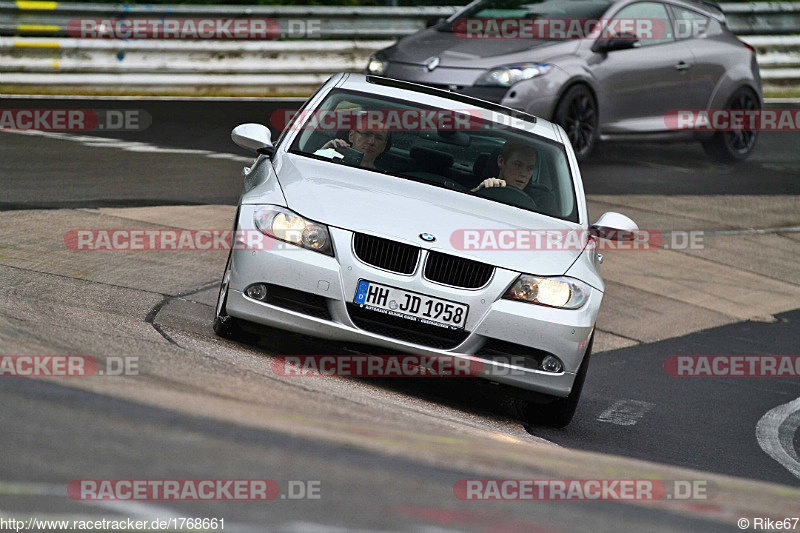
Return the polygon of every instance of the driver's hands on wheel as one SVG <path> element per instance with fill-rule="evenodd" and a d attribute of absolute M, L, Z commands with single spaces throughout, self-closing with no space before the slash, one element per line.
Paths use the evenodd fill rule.
<path fill-rule="evenodd" d="M 498 178 L 493 177 L 491 178 L 487 178 L 471 191 L 476 192 L 482 188 L 501 187 L 506 187 L 506 181 Z"/>

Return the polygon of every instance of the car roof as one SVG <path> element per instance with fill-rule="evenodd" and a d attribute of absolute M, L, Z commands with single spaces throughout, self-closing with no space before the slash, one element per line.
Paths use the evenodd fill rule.
<path fill-rule="evenodd" d="M 718 0 L 634 0 L 637 1 L 649 1 L 675 4 L 702 11 L 706 15 L 713 17 L 722 22 L 726 21 L 725 20 L 724 12 Z M 545 1 L 569 3 L 570 4 L 604 4 L 608 7 L 618 4 L 625 3 L 636 3 L 629 0 L 545 0 Z M 481 0 L 477 0 L 465 6 L 448 18 L 451 21 L 460 16 L 460 14 L 470 8 L 474 7 Z"/>
<path fill-rule="evenodd" d="M 715 18 L 721 21 L 725 21 L 724 12 L 720 3 L 716 0 L 636 0 L 632 2 L 629 0 L 610 0 L 610 4 L 628 3 L 634 3 L 642 1 L 650 1 L 677 5 L 700 11 L 707 15 Z M 574 0 L 562 0 L 566 2 L 570 2 Z"/>
<path fill-rule="evenodd" d="M 354 90 L 391 97 L 402 98 L 445 109 L 455 109 L 453 104 L 457 104 L 460 108 L 481 111 L 487 111 L 491 114 L 509 116 L 509 123 L 513 128 L 515 120 L 523 122 L 526 126 L 522 129 L 562 144 L 563 141 L 552 123 L 546 120 L 524 112 L 497 104 L 457 93 L 405 81 L 388 78 L 352 73 L 343 74 L 341 80 L 335 85 L 339 88 Z"/>

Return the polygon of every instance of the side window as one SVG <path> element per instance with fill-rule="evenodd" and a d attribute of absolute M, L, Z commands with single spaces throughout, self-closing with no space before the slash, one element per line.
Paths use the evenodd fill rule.
<path fill-rule="evenodd" d="M 621 21 L 615 27 L 624 29 L 630 27 L 635 28 L 635 33 L 642 47 L 652 46 L 674 41 L 671 21 L 665 5 L 657 2 L 639 2 L 628 6 L 619 11 L 612 19 Z"/>
<path fill-rule="evenodd" d="M 282 128 L 277 139 L 273 144 L 277 148 L 281 143 L 298 117 L 304 112 L 316 95 L 316 93 L 305 101 L 296 113 L 292 114 L 286 110 L 282 110 L 283 116 L 279 114 L 273 114 L 270 124 L 274 127 L 276 121 Z M 286 119 L 288 115 L 290 118 Z"/>
<path fill-rule="evenodd" d="M 710 19 L 703 15 L 694 11 L 673 5 L 671 7 L 675 20 L 675 35 L 677 39 L 700 38 L 704 38 L 708 35 Z"/>

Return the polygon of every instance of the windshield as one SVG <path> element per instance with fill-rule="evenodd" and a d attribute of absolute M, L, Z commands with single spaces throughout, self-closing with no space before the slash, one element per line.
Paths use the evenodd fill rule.
<path fill-rule="evenodd" d="M 611 4 L 603 0 L 592 1 L 576 0 L 551 0 L 540 2 L 535 2 L 516 0 L 486 0 L 462 12 L 454 20 L 437 25 L 435 29 L 442 31 L 453 31 L 453 23 L 458 20 L 467 19 L 502 19 L 506 18 L 551 19 L 599 19 Z"/>
<path fill-rule="evenodd" d="M 574 222 L 578 219 L 573 181 L 563 145 L 519 129 L 531 124 L 499 114 L 482 116 L 475 110 L 439 109 L 418 103 L 351 91 L 333 90 L 315 111 L 306 113 L 292 124 L 301 130 L 289 151 L 337 164 L 353 166 L 466 194 Z"/>

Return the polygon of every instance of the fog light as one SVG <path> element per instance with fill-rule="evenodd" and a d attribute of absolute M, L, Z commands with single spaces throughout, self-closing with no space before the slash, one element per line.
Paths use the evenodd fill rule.
<path fill-rule="evenodd" d="M 542 361 L 541 365 L 541 369 L 548 372 L 558 373 L 562 371 L 563 367 L 559 359 L 551 355 L 546 355 Z"/>
<path fill-rule="evenodd" d="M 263 284 L 259 283 L 249 286 L 245 291 L 245 295 L 249 298 L 257 300 L 264 300 L 267 295 L 267 287 Z"/>

